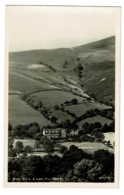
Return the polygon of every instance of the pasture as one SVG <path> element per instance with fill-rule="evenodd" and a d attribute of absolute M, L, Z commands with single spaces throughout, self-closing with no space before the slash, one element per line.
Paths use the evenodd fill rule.
<path fill-rule="evenodd" d="M 19 96 L 20 95 L 9 95 L 9 122 L 14 126 L 19 125 L 17 124 L 21 124 L 23 125 L 31 123 L 36 122 L 40 125 L 43 126 L 47 124 L 51 124 L 51 122 L 45 118 L 44 117 L 44 116 L 37 111 L 33 109 L 33 108 L 28 105 L 23 101 L 21 99 Z"/>
<path fill-rule="evenodd" d="M 93 102 L 85 102 L 75 105 L 65 106 L 65 110 L 69 110 L 71 112 L 76 114 L 76 116 L 80 116 L 84 114 L 84 112 L 85 114 L 87 110 L 96 109 L 96 108 L 100 110 L 107 109 L 108 108 L 109 110 L 110 107 L 104 104 L 102 104 L 95 102 L 91 103 Z"/>
<path fill-rule="evenodd" d="M 68 148 L 72 145 L 74 145 L 83 150 L 90 153 L 94 153 L 96 151 L 101 149 L 108 150 L 111 152 L 114 152 L 114 150 L 103 144 L 99 142 L 84 142 L 80 143 L 76 142 L 65 142 L 60 145 L 62 145 L 66 146 Z"/>
<path fill-rule="evenodd" d="M 108 133 L 104 133 L 105 139 L 103 140 L 110 141 L 111 145 L 112 143 L 112 146 L 115 141 L 115 133 L 113 132 L 106 132 Z"/>
<path fill-rule="evenodd" d="M 53 89 L 53 86 L 47 83 L 41 82 L 30 77 L 23 75 L 23 74 L 12 71 L 12 72 L 9 73 L 9 89 L 15 91 L 19 91 L 25 93 L 31 93 L 39 91 Z"/>
<path fill-rule="evenodd" d="M 73 117 L 66 113 L 60 110 L 56 110 L 58 111 L 54 111 L 52 114 L 52 116 L 56 117 L 56 119 L 57 117 L 59 121 L 64 122 L 67 120 L 70 120 L 71 122 L 75 119 Z"/>
<path fill-rule="evenodd" d="M 99 115 L 92 117 L 90 117 L 81 121 L 77 123 L 80 129 L 84 123 L 87 122 L 90 124 L 93 123 L 98 122 L 102 124 L 102 125 L 106 124 L 108 125 L 113 121 L 111 120 L 106 118 Z"/>
<path fill-rule="evenodd" d="M 16 144 L 18 141 L 23 143 L 23 147 L 25 148 L 26 146 L 30 146 L 31 148 L 35 148 L 35 140 L 31 139 L 14 139 L 13 146 L 15 149 Z"/>
<path fill-rule="evenodd" d="M 53 92 L 49 91 L 46 91 L 35 93 L 29 96 L 33 99 L 37 101 L 42 101 L 42 102 L 45 107 L 52 108 L 56 105 L 60 105 L 59 106 L 66 101 L 71 101 L 71 100 L 76 98 L 79 102 L 82 102 L 83 98 L 64 91 L 54 90 Z"/>

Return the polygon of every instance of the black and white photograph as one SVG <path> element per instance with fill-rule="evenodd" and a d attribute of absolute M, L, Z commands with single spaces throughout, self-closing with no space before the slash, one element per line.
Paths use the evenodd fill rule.
<path fill-rule="evenodd" d="M 21 184 L 22 187 L 27 184 L 32 185 L 38 184 L 39 186 L 48 185 L 73 185 L 80 184 L 80 186 L 87 185 L 109 185 L 113 186 L 118 184 L 119 138 L 118 101 L 119 95 L 118 90 L 119 82 L 118 82 L 120 63 L 120 7 L 99 7 L 67 6 L 8 6 L 6 8 L 6 67 L 7 73 L 6 95 L 7 99 L 6 114 L 6 163 L 6 183 L 11 186 Z"/>

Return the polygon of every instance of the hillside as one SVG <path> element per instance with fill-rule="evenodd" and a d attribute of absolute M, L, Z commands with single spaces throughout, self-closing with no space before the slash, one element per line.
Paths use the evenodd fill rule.
<path fill-rule="evenodd" d="M 96 108 L 102 110 L 111 108 L 111 105 L 114 105 L 115 91 L 114 92 L 115 80 L 115 37 L 113 36 L 99 41 L 76 47 L 70 48 L 65 48 L 46 50 L 36 50 L 17 52 L 9 52 L 9 85 L 10 99 L 16 94 L 22 98 L 16 98 L 15 104 L 17 105 L 15 111 L 11 105 L 11 100 L 9 108 L 10 122 L 12 123 L 18 118 L 20 123 L 25 123 L 22 117 L 22 113 L 18 112 L 18 116 L 16 113 L 20 109 L 22 105 L 17 101 L 21 101 L 24 107 L 24 100 L 27 107 L 25 109 L 32 107 L 32 111 L 27 112 L 27 123 L 29 122 L 28 119 L 29 115 L 35 115 L 35 117 L 38 112 L 38 120 L 36 119 L 37 117 L 32 118 L 33 122 L 40 120 L 40 125 L 43 127 L 46 119 L 46 125 L 52 124 L 51 119 L 53 117 L 58 117 L 58 121 L 62 122 L 67 120 L 74 121 L 76 116 L 74 116 L 76 109 L 77 116 L 81 116 L 83 114 L 88 110 L 94 109 Z M 77 101 L 75 104 L 72 100 L 77 99 Z M 59 106 L 59 108 L 55 109 L 55 106 Z M 41 108 L 38 104 L 42 104 Z M 92 122 L 91 117 L 90 120 Z M 14 125 L 18 122 L 14 123 Z"/>

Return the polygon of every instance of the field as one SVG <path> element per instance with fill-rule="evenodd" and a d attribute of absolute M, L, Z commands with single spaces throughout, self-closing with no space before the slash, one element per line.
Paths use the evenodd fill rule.
<path fill-rule="evenodd" d="M 59 105 L 59 106 L 66 101 L 70 101 L 75 98 L 80 102 L 82 102 L 83 98 L 81 97 L 79 97 L 70 93 L 62 91 L 54 90 L 53 92 L 49 91 L 46 91 L 32 94 L 32 95 L 29 96 L 37 101 L 42 101 L 44 106 L 47 107 L 51 108 L 55 106 L 55 105 Z"/>
<path fill-rule="evenodd" d="M 9 98 L 9 122 L 14 126 L 18 124 L 22 124 L 22 125 L 31 123 L 36 122 L 40 124 L 42 126 L 47 125 L 45 124 L 50 124 L 52 123 L 45 118 L 37 111 L 36 111 L 31 107 L 28 105 L 23 101 L 22 101 L 18 95 L 10 95 Z"/>
<path fill-rule="evenodd" d="M 84 123 L 87 122 L 90 124 L 91 123 L 100 122 L 103 126 L 105 124 L 109 125 L 112 121 L 111 120 L 101 116 L 97 115 L 97 116 L 87 118 L 87 119 L 82 120 L 82 121 L 77 123 L 80 129 Z"/>
<path fill-rule="evenodd" d="M 68 148 L 72 145 L 74 145 L 83 150 L 90 153 L 93 153 L 98 150 L 103 149 L 111 151 L 109 152 L 114 152 L 114 150 L 103 144 L 99 142 L 84 142 L 80 143 L 74 142 L 66 142 L 61 144 L 65 146 Z"/>
<path fill-rule="evenodd" d="M 57 118 L 62 122 L 65 122 L 66 120 L 70 120 L 71 122 L 74 121 L 74 118 L 69 115 L 66 113 L 60 110 L 58 110 L 54 112 L 53 111 L 52 116 L 53 116 Z"/>
<path fill-rule="evenodd" d="M 28 152 L 28 156 L 30 156 L 34 155 L 43 157 L 49 154 L 45 152 L 33 152 L 29 154 Z M 61 157 L 63 155 L 60 153 L 55 151 L 55 152 L 52 153 L 53 156 L 56 155 Z"/>
<path fill-rule="evenodd" d="M 108 133 L 104 133 L 105 139 L 106 141 L 110 141 L 111 145 L 112 143 L 112 146 L 115 141 L 115 133 L 111 132 L 106 132 Z"/>
<path fill-rule="evenodd" d="M 35 147 L 35 140 L 31 139 L 33 140 L 29 139 L 14 139 L 13 145 L 14 149 L 16 144 L 19 140 L 20 141 L 23 143 L 24 149 L 26 146 L 30 146 L 33 150 L 32 152 L 27 154 L 29 156 L 33 155 L 37 155 L 43 157 L 46 155 L 48 155 L 48 153 L 44 151 L 44 149 L 42 145 L 40 145 L 40 150 L 43 150 L 41 151 L 37 151 L 37 149 Z M 57 151 L 55 151 L 55 153 L 54 151 L 52 155 L 57 155 L 61 157 L 63 155 Z"/>
<path fill-rule="evenodd" d="M 13 145 L 14 149 L 16 144 L 19 140 L 20 141 L 23 143 L 24 149 L 26 146 L 30 146 L 32 148 L 36 147 L 35 146 L 35 140 L 28 139 L 30 140 L 26 139 L 14 139 Z"/>
<path fill-rule="evenodd" d="M 29 93 L 45 90 L 53 89 L 53 86 L 49 85 L 51 84 L 45 83 L 44 85 L 44 83 L 33 79 L 29 77 L 23 75 L 19 73 L 12 71 L 14 72 L 10 72 L 9 77 L 10 78 L 9 81 L 9 89 L 12 90 L 19 91 L 25 93 Z"/>
<path fill-rule="evenodd" d="M 80 116 L 84 114 L 84 112 L 85 114 L 87 110 L 96 109 L 96 108 L 100 110 L 106 109 L 111 107 L 109 107 L 109 106 L 95 102 L 91 103 L 93 102 L 83 102 L 85 103 L 81 103 L 77 105 L 73 105 L 67 106 L 66 105 L 65 110 L 69 110 L 71 112 L 76 114 L 76 116 Z"/>

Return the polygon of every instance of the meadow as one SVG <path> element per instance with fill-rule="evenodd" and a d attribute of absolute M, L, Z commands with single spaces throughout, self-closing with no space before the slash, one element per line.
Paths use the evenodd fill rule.
<path fill-rule="evenodd" d="M 23 101 L 21 99 L 18 95 L 9 95 L 9 122 L 14 126 L 19 125 L 17 124 L 22 124 L 22 125 L 31 123 L 36 122 L 41 125 L 41 127 L 47 124 L 51 124 L 51 122 L 45 118 L 37 111 L 33 109 L 33 108 L 28 105 Z"/>
<path fill-rule="evenodd" d="M 93 123 L 98 122 L 102 124 L 103 125 L 108 124 L 106 125 L 111 125 L 109 124 L 113 121 L 111 120 L 106 118 L 99 115 L 92 117 L 90 117 L 81 121 L 77 123 L 80 129 L 84 123 L 87 122 L 90 124 Z"/>
<path fill-rule="evenodd" d="M 60 145 L 62 145 L 66 146 L 68 148 L 72 145 L 74 145 L 83 150 L 90 153 L 93 153 L 98 150 L 103 149 L 111 151 L 109 152 L 113 152 L 115 151 L 102 143 L 98 142 L 84 142 L 80 143 L 74 142 L 65 142 Z"/>
<path fill-rule="evenodd" d="M 43 83 L 44 85 L 48 83 L 51 73 L 54 74 L 54 78 L 59 76 L 63 77 L 67 76 L 66 85 L 62 86 L 57 85 L 64 90 L 65 89 L 70 88 L 69 83 L 72 80 L 76 82 L 75 87 L 78 84 L 82 83 L 84 87 L 83 88 L 85 91 L 91 94 L 94 93 L 95 96 L 99 101 L 110 102 L 114 103 L 115 89 L 114 90 L 115 82 L 115 37 L 113 36 L 108 38 L 87 44 L 71 48 L 64 48 L 49 50 L 35 50 L 19 52 L 12 52 L 9 54 L 10 70 L 13 66 L 16 70 L 22 68 L 27 69 L 33 72 L 35 72 L 35 77 L 37 74 L 44 77 L 43 73 L 44 73 L 42 68 L 29 68 L 36 63 L 37 66 L 42 65 L 47 69 L 44 69 L 46 77 L 46 83 Z M 24 83 L 21 78 L 13 80 L 13 74 L 10 78 L 10 90 L 12 86 L 16 91 L 20 86 L 20 90 L 25 92 L 26 91 L 25 87 L 20 84 L 21 80 L 27 87 L 27 90 L 35 91 L 39 91 L 43 89 L 43 85 L 41 86 L 37 86 L 32 83 L 32 88 L 25 79 Z M 83 67 L 82 77 L 80 80 L 78 73 L 73 70 L 77 67 L 79 61 Z M 61 79 L 55 83 L 63 84 L 63 79 Z M 56 73 L 49 68 L 47 67 L 51 66 L 55 69 Z M 65 59 L 67 62 L 67 66 L 65 69 L 64 66 Z M 77 94 L 81 93 L 79 90 Z M 105 80 L 101 79 L 105 78 Z"/>
<path fill-rule="evenodd" d="M 60 106 L 60 105 L 66 101 L 71 101 L 71 100 L 76 98 L 79 102 L 82 102 L 83 98 L 64 91 L 54 90 L 53 92 L 49 91 L 45 91 L 37 93 L 35 93 L 29 96 L 32 98 L 36 100 L 37 101 L 42 101 L 43 105 L 46 107 L 52 108 L 53 107 L 56 105 Z"/>
<path fill-rule="evenodd" d="M 19 91 L 23 93 L 31 93 L 39 91 L 46 90 L 46 89 L 48 90 L 53 88 L 54 87 L 47 83 L 44 84 L 44 83 L 33 79 L 29 77 L 27 77 L 19 73 L 17 73 L 13 71 L 14 72 L 10 72 L 9 77 L 9 89 L 12 90 Z"/>
<path fill-rule="evenodd" d="M 57 119 L 61 121 L 61 122 L 65 122 L 66 120 L 70 120 L 72 123 L 74 120 L 75 119 L 66 113 L 60 110 L 56 110 L 58 111 L 54 111 L 52 114 L 52 116 L 57 117 L 55 118 L 59 118 Z"/>
<path fill-rule="evenodd" d="M 64 108 L 65 110 L 69 110 L 71 112 L 76 114 L 76 116 L 80 116 L 84 114 L 84 112 L 85 114 L 87 110 L 96 109 L 96 108 L 100 110 L 107 109 L 111 108 L 110 107 L 104 104 L 101 104 L 97 102 L 92 102 L 94 103 L 90 102 L 85 102 L 75 105 L 65 106 Z"/>
<path fill-rule="evenodd" d="M 114 141 L 115 143 L 115 133 L 113 132 L 106 132 L 108 133 L 104 133 L 105 139 L 103 140 L 110 141 L 110 142 L 112 145 Z"/>

